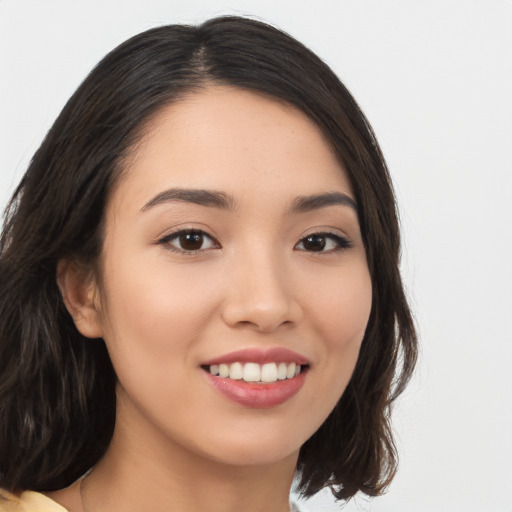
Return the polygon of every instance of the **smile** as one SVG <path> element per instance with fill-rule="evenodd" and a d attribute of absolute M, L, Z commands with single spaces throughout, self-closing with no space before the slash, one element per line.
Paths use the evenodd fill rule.
<path fill-rule="evenodd" d="M 305 356 L 285 348 L 274 347 L 269 349 L 244 349 L 229 353 L 204 362 L 200 365 L 203 375 L 208 383 L 219 393 L 230 401 L 240 406 L 254 408 L 269 408 L 278 406 L 288 401 L 298 394 L 306 379 L 310 369 L 310 361 Z"/>
<path fill-rule="evenodd" d="M 246 382 L 257 383 L 272 383 L 294 378 L 300 374 L 307 366 L 293 362 L 289 363 L 283 362 L 269 362 L 264 364 L 260 364 L 253 362 L 235 362 L 230 364 L 226 363 L 208 365 L 204 367 L 211 375 L 234 380 L 242 380 Z"/>

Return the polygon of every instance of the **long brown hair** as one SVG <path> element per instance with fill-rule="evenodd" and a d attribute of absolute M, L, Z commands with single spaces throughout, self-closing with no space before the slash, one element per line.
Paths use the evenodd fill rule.
<path fill-rule="evenodd" d="M 139 140 L 150 117 L 182 95 L 210 84 L 225 84 L 266 94 L 297 107 L 319 126 L 347 170 L 355 194 L 373 288 L 372 310 L 357 365 L 348 387 L 328 419 L 301 448 L 298 464 L 301 490 L 306 497 L 329 485 L 337 497 L 345 500 L 360 491 L 376 496 L 390 483 L 396 469 L 396 454 L 389 422 L 391 403 L 403 391 L 415 364 L 417 349 L 416 335 L 399 273 L 400 239 L 394 195 L 386 165 L 370 125 L 345 86 L 319 58 L 292 37 L 264 23 L 237 17 L 220 17 L 198 26 L 171 25 L 153 29 L 129 39 L 105 57 L 72 96 L 39 148 L 7 208 L 0 243 L 0 485 L 8 489 L 52 490 L 67 486 L 99 460 L 111 440 L 115 419 L 115 375 L 103 341 L 83 339 L 65 308 L 56 283 L 56 265 L 60 258 L 74 258 L 94 268 L 102 248 L 102 221 L 109 192 L 123 171 L 123 161 Z"/>

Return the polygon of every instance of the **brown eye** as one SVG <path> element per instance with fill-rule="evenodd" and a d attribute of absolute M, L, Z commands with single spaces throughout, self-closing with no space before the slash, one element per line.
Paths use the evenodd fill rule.
<path fill-rule="evenodd" d="M 198 232 L 193 232 L 189 233 L 183 234 L 179 236 L 179 242 L 182 249 L 189 251 L 195 251 L 201 249 L 203 244 L 203 237 L 202 233 Z"/>
<path fill-rule="evenodd" d="M 183 230 L 166 236 L 159 242 L 168 247 L 175 252 L 192 253 L 214 248 L 219 248 L 219 244 L 210 236 L 204 232 L 199 230 Z"/>
<path fill-rule="evenodd" d="M 352 247 L 352 242 L 346 238 L 333 233 L 316 233 L 307 236 L 299 241 L 295 247 L 295 249 L 310 252 L 317 252 L 330 253 L 344 250 Z"/>
<path fill-rule="evenodd" d="M 304 249 L 307 251 L 319 252 L 324 250 L 326 245 L 326 240 L 325 236 L 321 235 L 313 235 L 305 238 L 302 242 Z"/>

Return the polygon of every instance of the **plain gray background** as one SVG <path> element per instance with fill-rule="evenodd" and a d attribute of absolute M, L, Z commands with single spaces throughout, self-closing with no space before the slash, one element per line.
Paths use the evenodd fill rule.
<path fill-rule="evenodd" d="M 179 22 L 195 23 L 222 13 L 249 14 L 279 26 L 309 46 L 331 65 L 355 96 L 372 123 L 394 177 L 404 232 L 403 272 L 421 336 L 422 358 L 414 381 L 395 409 L 395 425 L 401 458 L 400 471 L 386 496 L 373 500 L 358 497 L 344 511 L 405 512 L 512 512 L 512 338 L 510 324 L 512 309 L 512 0 L 332 0 L 328 1 L 88 0 L 0 0 L 0 205 L 4 205 L 32 155 L 68 97 L 103 55 L 128 37 L 153 26 Z M 327 493 L 307 505 L 311 511 L 338 511 Z"/>

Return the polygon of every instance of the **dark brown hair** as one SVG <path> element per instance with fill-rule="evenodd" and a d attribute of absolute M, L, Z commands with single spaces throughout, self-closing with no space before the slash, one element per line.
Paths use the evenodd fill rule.
<path fill-rule="evenodd" d="M 302 447 L 297 467 L 302 494 L 308 496 L 329 485 L 337 497 L 345 500 L 359 491 L 376 496 L 390 483 L 396 468 L 396 454 L 389 422 L 391 404 L 405 387 L 416 361 L 416 335 L 398 270 L 400 245 L 396 206 L 387 168 L 369 123 L 346 88 L 319 58 L 292 37 L 264 23 L 237 17 L 220 17 L 198 26 L 171 25 L 153 29 L 132 38 L 104 57 L 71 98 L 40 146 L 7 208 L 0 243 L 0 486 L 10 489 L 52 490 L 67 486 L 99 460 L 111 440 L 115 419 L 115 377 L 103 340 L 86 340 L 77 330 L 64 305 L 56 281 L 56 265 L 60 258 L 74 258 L 94 268 L 102 248 L 102 220 L 109 192 L 122 171 L 123 161 L 143 134 L 148 120 L 166 105 L 209 84 L 227 84 L 283 100 L 301 110 L 320 127 L 347 170 L 358 205 L 360 224 L 373 286 L 372 310 L 356 368 L 348 387 L 328 419 Z"/>

